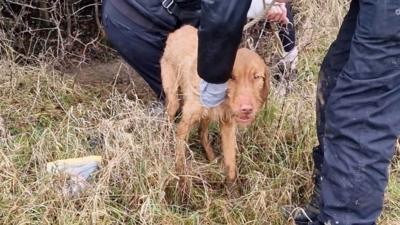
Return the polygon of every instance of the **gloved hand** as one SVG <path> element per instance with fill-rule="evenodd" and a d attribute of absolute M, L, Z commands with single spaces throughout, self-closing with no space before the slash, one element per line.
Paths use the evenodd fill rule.
<path fill-rule="evenodd" d="M 206 108 L 210 108 L 215 107 L 221 104 L 225 99 L 227 88 L 227 82 L 220 84 L 215 84 L 209 83 L 201 79 L 200 84 L 200 101 L 202 105 Z"/>

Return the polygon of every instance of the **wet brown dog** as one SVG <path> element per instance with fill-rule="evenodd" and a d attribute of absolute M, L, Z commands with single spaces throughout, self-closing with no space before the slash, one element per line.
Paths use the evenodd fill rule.
<path fill-rule="evenodd" d="M 221 131 L 222 147 L 225 167 L 227 184 L 231 185 L 235 183 L 236 175 L 236 149 L 237 147 L 235 134 L 237 125 L 247 126 L 254 120 L 256 115 L 259 111 L 266 101 L 269 91 L 269 76 L 268 69 L 261 57 L 254 52 L 244 48 L 238 50 L 232 73 L 232 77 L 228 82 L 228 87 L 227 96 L 225 100 L 220 106 L 209 109 L 202 107 L 199 96 L 199 87 L 200 79 L 197 73 L 197 47 L 198 43 L 197 30 L 190 26 L 185 26 L 169 35 L 164 53 L 161 63 L 161 71 L 163 86 L 165 92 L 167 107 L 167 111 L 170 121 L 173 121 L 176 113 L 180 105 L 179 98 L 179 94 L 183 95 L 182 117 L 177 126 L 176 170 L 179 175 L 184 175 L 186 166 L 185 143 L 190 131 L 196 123 L 200 123 L 200 131 L 201 143 L 205 150 L 208 159 L 211 161 L 215 159 L 215 155 L 209 140 L 208 126 L 211 121 L 219 121 Z"/>

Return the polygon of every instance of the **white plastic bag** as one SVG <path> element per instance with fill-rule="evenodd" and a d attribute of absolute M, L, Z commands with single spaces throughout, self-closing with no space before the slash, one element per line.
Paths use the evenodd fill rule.
<path fill-rule="evenodd" d="M 67 159 L 63 160 L 59 160 L 52 162 L 47 163 L 47 172 L 52 173 L 65 173 L 71 176 L 71 178 L 68 182 L 67 186 L 63 188 L 63 194 L 69 197 L 78 195 L 82 191 L 88 187 L 87 179 L 88 179 L 90 175 L 99 169 L 102 160 L 102 156 L 87 156 L 89 157 Z"/>

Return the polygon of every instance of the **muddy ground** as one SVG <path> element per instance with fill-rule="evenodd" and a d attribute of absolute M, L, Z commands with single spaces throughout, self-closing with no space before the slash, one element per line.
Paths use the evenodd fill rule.
<path fill-rule="evenodd" d="M 95 87 L 100 89 L 103 96 L 101 97 L 108 97 L 114 90 L 127 95 L 131 99 L 139 99 L 146 103 L 157 100 L 154 93 L 140 75 L 121 59 L 114 59 L 108 62 L 93 63 L 68 71 L 63 71 L 63 74 L 69 77 L 73 77 L 76 84 L 85 87 Z"/>

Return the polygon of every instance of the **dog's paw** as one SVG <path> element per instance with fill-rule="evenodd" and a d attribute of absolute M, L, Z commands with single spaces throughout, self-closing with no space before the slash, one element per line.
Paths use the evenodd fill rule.
<path fill-rule="evenodd" d="M 178 186 L 178 194 L 179 200 L 181 203 L 182 204 L 188 203 L 189 199 L 190 199 L 191 187 L 191 183 L 190 179 L 189 179 L 185 176 L 181 176 L 179 177 Z"/>
<path fill-rule="evenodd" d="M 240 186 L 236 179 L 235 181 L 226 181 L 225 186 L 225 188 L 227 192 L 227 194 L 230 199 L 239 198 L 241 195 L 241 184 Z"/>

